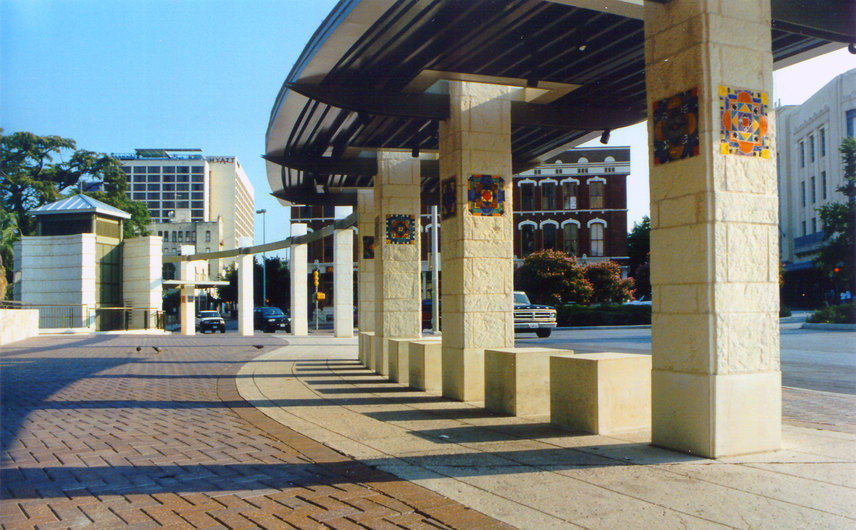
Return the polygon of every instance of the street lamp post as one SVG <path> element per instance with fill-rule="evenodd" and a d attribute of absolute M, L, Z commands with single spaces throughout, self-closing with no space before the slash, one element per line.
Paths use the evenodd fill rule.
<path fill-rule="evenodd" d="M 262 306 L 267 306 L 266 289 L 266 254 L 267 253 L 263 252 L 263 295 Z M 257 214 L 262 214 L 263 220 L 263 245 L 266 244 L 265 224 L 265 219 L 266 209 L 261 209 L 256 211 Z"/>

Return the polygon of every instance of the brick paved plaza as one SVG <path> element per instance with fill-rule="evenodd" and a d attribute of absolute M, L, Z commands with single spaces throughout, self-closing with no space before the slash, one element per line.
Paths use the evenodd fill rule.
<path fill-rule="evenodd" d="M 242 364 L 262 352 L 286 345 L 281 338 L 266 336 L 245 338 L 217 335 L 192 337 L 117 336 L 41 337 L 19 342 L 2 349 L 2 528 L 33 528 L 148 528 L 243 529 L 247 528 L 352 529 L 499 529 L 508 527 L 437 494 L 351 460 L 267 418 L 237 395 L 234 377 Z"/>

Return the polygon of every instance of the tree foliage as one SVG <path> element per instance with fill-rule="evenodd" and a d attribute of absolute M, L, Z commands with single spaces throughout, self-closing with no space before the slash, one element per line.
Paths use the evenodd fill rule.
<path fill-rule="evenodd" d="M 628 235 L 627 240 L 629 274 L 634 277 L 636 272 L 642 265 L 648 261 L 650 252 L 650 230 L 651 232 L 650 219 L 648 216 L 643 216 L 641 223 L 634 222 L 633 228 Z"/>
<path fill-rule="evenodd" d="M 287 260 L 275 256 L 264 259 L 267 266 L 266 275 L 259 259 L 254 257 L 254 282 L 254 306 L 266 305 L 280 308 L 287 311 L 290 307 L 290 272 Z M 229 281 L 229 286 L 217 287 L 217 295 L 221 302 L 229 302 L 238 303 L 238 271 L 234 265 L 229 265 L 221 276 L 222 280 Z M 267 303 L 262 303 L 263 290 L 262 286 L 265 275 L 267 287 Z"/>
<path fill-rule="evenodd" d="M 13 247 L 14 242 L 19 240 L 20 236 L 15 215 L 4 210 L 0 210 L 0 300 L 4 299 L 7 294 L 7 287 L 12 281 Z"/>
<path fill-rule="evenodd" d="M 584 276 L 583 269 L 577 262 L 576 258 L 561 251 L 553 250 L 542 250 L 529 254 L 524 260 L 522 266 L 515 271 L 515 289 L 525 291 L 532 303 L 554 305 L 570 303 L 587 304 L 593 293 L 593 287 Z"/>
<path fill-rule="evenodd" d="M 633 294 L 634 280 L 630 278 L 621 279 L 621 267 L 613 261 L 604 261 L 588 264 L 584 269 L 584 275 L 593 288 L 591 303 L 608 304 L 622 303 L 631 299 Z"/>
<path fill-rule="evenodd" d="M 844 184 L 836 189 L 847 198 L 846 203 L 833 203 L 824 205 L 817 209 L 822 224 L 825 244 L 820 251 L 816 262 L 824 273 L 831 277 L 835 288 L 841 291 L 848 290 L 856 294 L 856 138 L 846 138 L 840 147 L 844 169 Z"/>
<path fill-rule="evenodd" d="M 74 140 L 57 136 L 40 136 L 27 132 L 17 132 L 10 135 L 3 135 L 0 129 L 0 178 L 0 197 L 4 210 L 15 215 L 21 235 L 27 236 L 35 234 L 35 222 L 29 212 L 33 209 L 58 200 L 70 193 L 76 192 L 82 182 L 103 182 L 103 191 L 87 194 L 99 200 L 130 213 L 133 217 L 126 225 L 125 237 L 148 234 L 145 228 L 149 221 L 148 212 L 144 204 L 132 201 L 126 197 L 127 183 L 119 162 L 108 155 L 77 149 Z"/>

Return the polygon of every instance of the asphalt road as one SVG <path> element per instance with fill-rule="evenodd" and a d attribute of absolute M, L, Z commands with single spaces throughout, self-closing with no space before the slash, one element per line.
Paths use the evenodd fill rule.
<path fill-rule="evenodd" d="M 800 316 L 783 320 L 781 326 L 781 360 L 783 383 L 785 387 L 850 395 L 856 395 L 856 333 L 841 331 L 801 330 Z M 516 347 L 547 347 L 561 349 L 571 349 L 579 353 L 609 351 L 651 354 L 651 329 L 620 328 L 594 329 L 555 330 L 550 338 L 540 339 L 531 334 L 521 334 L 516 336 Z"/>

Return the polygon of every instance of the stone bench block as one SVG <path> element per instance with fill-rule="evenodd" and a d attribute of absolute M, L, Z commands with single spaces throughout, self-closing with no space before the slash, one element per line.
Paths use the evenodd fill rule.
<path fill-rule="evenodd" d="M 407 338 L 403 339 L 388 339 L 388 374 L 391 381 L 407 385 L 409 384 L 409 343 L 415 340 L 420 340 L 417 338 Z"/>
<path fill-rule="evenodd" d="M 372 338 L 374 336 L 374 332 L 359 332 L 358 347 L 359 360 L 364 366 L 369 367 L 370 365 Z"/>
<path fill-rule="evenodd" d="M 502 349 L 486 349 L 484 353 L 485 372 L 485 407 L 488 411 L 517 416 L 550 415 L 550 357 L 560 355 L 572 355 L 574 351 L 568 350 L 537 348 L 504 348 Z"/>
<path fill-rule="evenodd" d="M 425 338 L 409 341 L 409 357 L 408 361 L 409 387 L 419 390 L 435 392 L 442 391 L 442 342 L 439 338 Z"/>
<path fill-rule="evenodd" d="M 651 429 L 651 383 L 652 357 L 647 355 L 605 352 L 603 353 L 580 354 L 572 357 L 551 357 L 550 362 L 550 400 L 551 422 L 560 426 L 598 434 L 607 434 L 647 429 Z"/>

